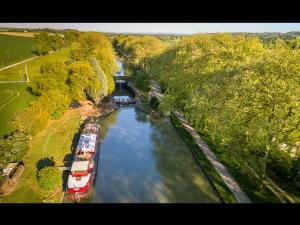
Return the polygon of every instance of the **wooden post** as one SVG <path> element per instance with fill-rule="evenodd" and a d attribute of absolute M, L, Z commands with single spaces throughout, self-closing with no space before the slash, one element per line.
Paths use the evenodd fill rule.
<path fill-rule="evenodd" d="M 20 79 L 22 82 L 21 71 L 20 67 L 19 65 L 19 71 Z"/>
<path fill-rule="evenodd" d="M 27 64 L 25 64 L 25 71 L 26 77 L 26 81 L 29 82 L 28 72 L 27 69 Z"/>

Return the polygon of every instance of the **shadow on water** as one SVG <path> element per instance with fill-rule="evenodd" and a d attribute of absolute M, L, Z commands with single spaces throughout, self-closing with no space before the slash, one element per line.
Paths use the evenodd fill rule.
<path fill-rule="evenodd" d="M 116 120 L 113 126 L 109 126 L 108 132 L 101 145 L 101 153 L 97 181 L 95 186 L 96 190 L 91 202 L 105 202 L 109 203 L 120 202 L 218 202 L 218 198 L 184 142 L 178 135 L 171 123 L 167 118 L 153 118 L 139 110 L 128 108 L 123 108 L 106 118 Z"/>
<path fill-rule="evenodd" d="M 136 108 L 134 108 L 135 112 L 135 118 L 138 122 L 145 123 L 149 122 L 149 118 L 151 117 L 142 111 Z"/>
<path fill-rule="evenodd" d="M 172 202 L 218 202 L 219 200 L 214 190 L 206 178 L 203 172 L 189 151 L 189 150 L 184 142 L 175 131 L 170 121 L 160 122 L 154 120 L 150 120 L 151 125 L 154 127 L 151 137 L 154 147 L 153 155 L 156 159 L 156 167 L 162 177 L 164 185 L 168 191 L 166 193 L 166 197 Z"/>

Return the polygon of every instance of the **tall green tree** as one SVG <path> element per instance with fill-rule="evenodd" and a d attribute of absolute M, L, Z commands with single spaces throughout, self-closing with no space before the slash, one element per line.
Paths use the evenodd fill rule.
<path fill-rule="evenodd" d="M 95 32 L 88 32 L 81 35 L 78 40 L 74 47 L 74 48 L 71 52 L 71 58 L 78 61 L 83 60 L 94 61 L 92 60 L 96 59 L 97 63 L 101 69 L 105 74 L 108 86 L 108 93 L 106 94 L 111 94 L 114 90 L 115 87 L 114 84 L 113 76 L 117 70 L 116 60 L 116 56 L 112 44 L 108 38 L 103 34 Z M 106 89 L 104 88 L 105 84 L 101 82 L 102 88 Z"/>

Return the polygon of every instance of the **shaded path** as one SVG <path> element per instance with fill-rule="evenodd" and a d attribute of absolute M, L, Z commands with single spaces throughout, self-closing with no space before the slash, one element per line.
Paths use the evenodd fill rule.
<path fill-rule="evenodd" d="M 243 192 L 239 186 L 235 181 L 226 168 L 217 158 L 215 154 L 211 151 L 207 145 L 201 138 L 194 129 L 194 128 L 191 127 L 183 116 L 183 115 L 175 111 L 175 115 L 185 128 L 191 135 L 197 144 L 206 156 L 207 158 L 214 167 L 215 169 L 219 174 L 224 182 L 228 187 L 235 197 L 239 203 L 251 203 L 250 199 L 248 197 L 245 192 Z"/>

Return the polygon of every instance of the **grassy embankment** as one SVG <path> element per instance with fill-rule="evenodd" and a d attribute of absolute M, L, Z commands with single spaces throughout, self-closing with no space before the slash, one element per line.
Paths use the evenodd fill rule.
<path fill-rule="evenodd" d="M 18 62 L 35 56 L 36 55 L 32 53 L 32 49 L 33 51 L 35 45 L 32 37 L 16 36 L 9 35 L 5 34 L 5 35 L 0 33 L 0 68 L 4 67 L 5 66 L 13 64 Z"/>
<path fill-rule="evenodd" d="M 218 158 L 226 167 L 230 172 L 235 179 L 236 182 L 238 183 L 242 190 L 244 190 L 252 202 L 263 203 L 279 203 L 280 199 L 272 193 L 269 189 L 265 188 L 260 189 L 258 183 L 257 178 L 253 177 L 253 174 L 248 172 L 245 170 L 242 171 L 234 168 L 225 160 L 224 156 L 219 153 L 216 148 L 211 142 L 209 138 L 202 134 L 200 134 L 201 138 L 207 143 L 211 150 L 215 153 Z M 185 141 L 193 153 L 203 169 L 219 193 L 226 202 L 231 202 L 233 196 L 230 191 L 226 186 L 209 161 L 208 161 L 191 136 L 173 115 L 170 116 L 171 120 L 177 130 L 182 137 Z"/>
<path fill-rule="evenodd" d="M 31 94 L 28 88 L 26 83 L 0 83 L 0 138 L 4 135 L 10 132 L 9 127 L 9 122 L 15 113 L 20 111 L 27 107 L 29 103 L 35 99 L 36 97 Z M 69 56 L 69 49 L 64 49 L 53 53 L 33 60 L 28 62 L 27 63 L 29 78 L 35 77 L 40 75 L 40 70 L 41 64 L 45 61 L 57 60 L 60 61 L 67 61 Z M 20 80 L 19 69 L 19 65 L 0 72 L 0 80 L 3 81 L 16 80 Z M 22 75 L 25 80 L 25 73 Z M 25 65 L 21 65 L 22 67 Z"/>
<path fill-rule="evenodd" d="M 43 159 L 52 160 L 58 165 L 64 165 L 71 160 L 72 146 L 76 141 L 77 135 L 81 122 L 79 117 L 80 113 L 80 108 L 75 110 L 70 110 L 59 120 L 52 120 L 44 130 L 31 139 L 29 151 L 23 160 L 25 165 L 25 170 L 23 175 L 15 190 L 8 196 L 2 198 L 2 202 L 13 203 L 32 203 L 43 202 L 43 198 L 49 196 L 49 194 L 41 189 L 36 178 L 37 170 L 37 166 Z M 59 202 L 62 195 L 63 183 L 58 187 L 60 190 L 50 202 Z M 62 177 L 64 173 L 61 171 Z"/>
<path fill-rule="evenodd" d="M 221 152 L 222 151 L 217 151 L 217 147 L 211 142 L 210 138 L 203 134 L 200 134 L 202 138 L 214 152 L 222 163 L 226 166 L 239 185 L 247 194 L 252 201 L 258 203 L 280 203 L 282 199 L 286 199 L 280 192 L 276 191 L 276 187 L 280 186 L 280 188 L 284 190 L 289 196 L 293 198 L 293 201 L 300 202 L 299 193 L 295 193 L 288 185 L 285 185 L 283 181 L 276 180 L 274 176 L 272 179 L 276 182 L 276 186 L 275 186 L 269 182 L 265 182 L 264 187 L 260 188 L 260 183 L 258 175 L 254 173 L 254 171 L 250 164 L 252 161 L 249 157 L 247 161 L 249 165 L 244 167 L 243 169 L 236 168 L 229 157 Z M 267 186 L 271 187 L 274 191 L 272 192 Z M 242 156 L 235 155 L 234 157 L 238 158 Z M 253 165 L 255 163 L 253 159 Z M 269 173 L 268 175 L 271 177 Z"/>

